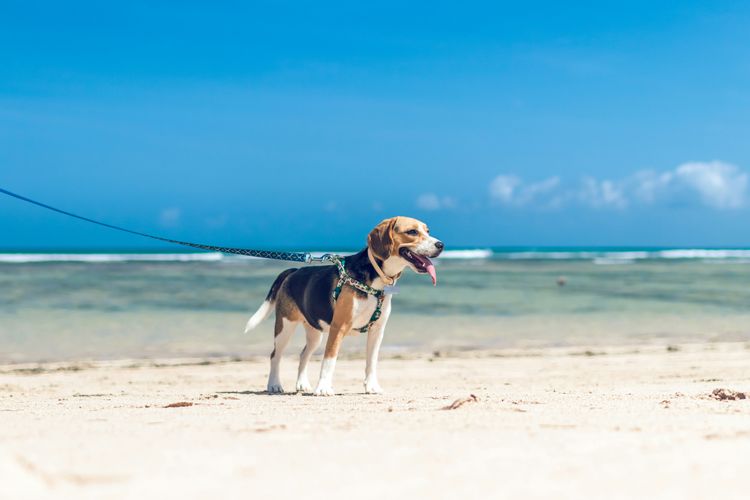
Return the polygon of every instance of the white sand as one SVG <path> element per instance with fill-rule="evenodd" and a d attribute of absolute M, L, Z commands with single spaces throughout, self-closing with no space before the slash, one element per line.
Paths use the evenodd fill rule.
<path fill-rule="evenodd" d="M 720 401 L 706 397 L 717 387 L 750 392 L 750 352 L 744 344 L 683 345 L 677 353 L 658 347 L 608 349 L 604 355 L 584 356 L 581 350 L 549 350 L 530 352 L 475 353 L 429 359 L 388 359 L 381 362 L 381 383 L 388 393 L 382 396 L 361 395 L 362 360 L 340 360 L 335 379 L 338 396 L 326 398 L 298 395 L 268 396 L 258 392 L 265 388 L 266 360 L 197 365 L 186 364 L 161 367 L 129 361 L 71 365 L 44 365 L 30 373 L 17 365 L 0 367 L 0 498 L 464 498 L 687 498 L 748 498 L 750 483 L 750 400 Z M 454 410 L 440 410 L 455 399 L 474 394 L 480 399 Z M 295 368 L 291 357 L 282 367 L 285 385 L 293 387 Z M 190 407 L 164 408 L 168 403 L 192 402 Z"/>

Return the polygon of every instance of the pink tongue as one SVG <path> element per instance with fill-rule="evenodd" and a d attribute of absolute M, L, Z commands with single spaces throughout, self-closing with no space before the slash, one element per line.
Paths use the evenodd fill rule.
<path fill-rule="evenodd" d="M 435 268 L 433 264 L 429 264 L 426 268 L 426 270 L 429 274 L 432 280 L 434 286 L 436 286 L 436 281 L 437 281 Z"/>

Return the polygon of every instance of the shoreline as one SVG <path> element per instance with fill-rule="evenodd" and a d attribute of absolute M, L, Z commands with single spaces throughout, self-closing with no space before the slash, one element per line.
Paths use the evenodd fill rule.
<path fill-rule="evenodd" d="M 747 350 L 750 354 L 750 341 L 694 341 L 690 342 L 678 342 L 624 343 L 605 345 L 593 344 L 583 345 L 495 348 L 462 346 L 454 348 L 394 350 L 382 350 L 379 360 L 412 360 L 463 359 L 517 358 L 581 356 L 585 357 L 610 356 L 632 354 L 652 354 L 686 352 L 710 352 L 720 350 Z M 131 357 L 93 358 L 8 362 L 0 362 L 0 374 L 62 372 L 68 371 L 72 372 L 90 369 L 115 368 L 164 368 L 184 366 L 202 366 L 249 363 L 268 363 L 268 356 L 254 354 L 246 356 L 228 355 Z M 337 359 L 350 361 L 365 360 L 365 353 L 360 350 L 342 350 Z M 290 363 L 294 363 L 298 356 L 290 353 L 285 355 L 283 359 Z M 313 359 L 319 361 L 323 349 L 319 349 Z"/>

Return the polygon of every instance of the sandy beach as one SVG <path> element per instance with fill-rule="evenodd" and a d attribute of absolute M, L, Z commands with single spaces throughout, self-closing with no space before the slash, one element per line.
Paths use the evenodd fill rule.
<path fill-rule="evenodd" d="M 377 396 L 361 394 L 362 359 L 341 359 L 335 377 L 337 396 L 325 398 L 297 394 L 270 396 L 264 394 L 267 361 L 261 357 L 248 360 L 196 359 L 156 361 L 118 361 L 12 365 L 0 366 L 0 486 L 3 498 L 340 498 L 575 498 L 582 496 L 616 498 L 746 498 L 750 431 L 750 401 L 728 392 L 714 396 L 715 389 L 750 392 L 750 350 L 745 343 L 707 343 L 670 346 L 633 346 L 450 352 L 391 357 L 381 362 L 381 382 L 387 393 Z M 294 359 L 290 357 L 281 368 L 287 387 L 293 387 Z M 462 397 L 456 409 L 443 409 Z"/>
<path fill-rule="evenodd" d="M 217 2 L 42 2 L 4 1 L 0 7 L 0 500 L 619 500 L 750 500 L 750 114 L 750 2 Z"/>

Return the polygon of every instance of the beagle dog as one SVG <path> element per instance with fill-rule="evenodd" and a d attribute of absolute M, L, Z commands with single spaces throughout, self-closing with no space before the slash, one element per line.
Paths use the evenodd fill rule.
<path fill-rule="evenodd" d="M 384 220 L 369 233 L 367 247 L 357 253 L 341 259 L 338 265 L 317 266 L 285 270 L 274 281 L 264 302 L 248 322 L 244 332 L 252 330 L 275 309 L 274 348 L 270 358 L 270 371 L 267 388 L 269 394 L 284 393 L 279 376 L 279 367 L 282 354 L 297 326 L 302 324 L 306 333 L 306 345 L 301 352 L 296 385 L 297 391 L 329 396 L 334 394 L 332 380 L 339 348 L 344 337 L 357 331 L 367 331 L 367 348 L 364 387 L 366 393 L 382 393 L 376 370 L 379 350 L 391 309 L 391 295 L 383 292 L 384 288 L 395 284 L 404 269 L 409 268 L 420 274 L 429 274 L 436 285 L 436 273 L 430 258 L 437 257 L 443 250 L 445 244 L 430 235 L 426 224 L 416 219 L 400 216 Z M 328 336 L 319 380 L 314 392 L 308 378 L 307 368 L 310 358 L 319 345 L 324 331 Z"/>

